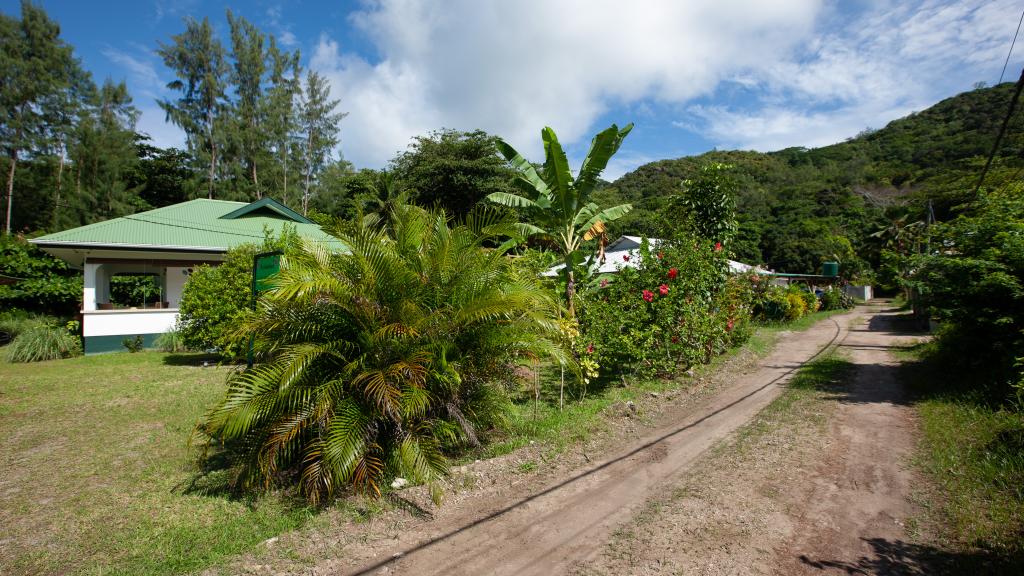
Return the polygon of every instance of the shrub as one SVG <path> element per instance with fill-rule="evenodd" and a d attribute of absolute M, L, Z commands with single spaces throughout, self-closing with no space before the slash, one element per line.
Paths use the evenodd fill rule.
<path fill-rule="evenodd" d="M 140 335 L 136 335 L 131 337 L 127 337 L 122 340 L 122 345 L 131 353 L 136 353 L 142 351 L 144 347 L 144 338 Z"/>
<path fill-rule="evenodd" d="M 805 301 L 800 294 L 793 291 L 787 291 L 786 298 L 786 307 L 785 318 L 791 321 L 796 320 L 803 316 L 807 311 L 807 306 Z"/>
<path fill-rule="evenodd" d="M 285 230 L 279 239 L 266 238 L 262 245 L 248 244 L 236 247 L 228 251 L 225 262 L 215 267 L 204 265 L 194 268 L 183 290 L 176 329 L 185 347 L 195 350 L 216 350 L 227 360 L 243 358 L 247 352 L 247 340 L 238 338 L 234 331 L 241 319 L 251 307 L 252 297 L 251 291 L 253 258 L 259 252 L 282 250 L 296 245 L 298 241 L 293 230 Z"/>
<path fill-rule="evenodd" d="M 523 357 L 549 355 L 568 360 L 556 347 L 558 304 L 534 277 L 522 273 L 506 254 L 509 244 L 493 249 L 499 239 L 517 233 L 514 221 L 496 220 L 488 210 L 471 213 L 465 224 L 449 226 L 445 213 L 398 205 L 382 229 L 367 220 L 354 232 L 333 231 L 351 251 L 330 254 L 324 246 L 307 244 L 288 255 L 272 289 L 242 321 L 240 335 L 255 339 L 256 366 L 230 376 L 226 398 L 210 412 L 199 429 L 213 448 L 226 444 L 238 488 L 254 490 L 293 482 L 313 505 L 348 487 L 378 495 L 386 480 L 397 475 L 419 482 L 431 483 L 435 499 L 440 496 L 434 481 L 446 473 L 446 452 L 477 443 L 477 431 L 492 425 L 508 401 L 503 381 Z"/>
<path fill-rule="evenodd" d="M 854 303 L 853 298 L 848 295 L 840 288 L 836 286 L 828 286 L 822 293 L 820 297 L 820 309 L 825 310 L 836 310 L 853 308 Z"/>
<path fill-rule="evenodd" d="M 155 340 L 154 344 L 157 349 L 163 352 L 175 353 L 189 351 L 184 342 L 180 332 L 176 330 L 173 330 L 160 334 Z"/>
<path fill-rule="evenodd" d="M 52 324 L 42 324 L 30 327 L 16 337 L 6 348 L 6 357 L 9 362 L 32 362 L 65 358 L 81 355 L 82 348 L 80 339 L 65 328 L 56 326 Z"/>
<path fill-rule="evenodd" d="M 725 257 L 709 243 L 686 240 L 660 243 L 653 252 L 645 240 L 640 250 L 639 268 L 624 268 L 610 281 L 602 280 L 587 286 L 581 293 L 580 317 L 581 335 L 577 352 L 584 358 L 595 363 L 609 373 L 615 369 L 628 369 L 642 375 L 666 374 L 679 368 L 709 361 L 712 356 L 750 333 L 745 324 L 750 314 L 751 287 L 748 277 L 727 278 Z"/>
<path fill-rule="evenodd" d="M 82 296 L 82 276 L 73 270 L 64 262 L 48 255 L 19 236 L 0 235 L 0 274 L 22 279 L 13 284 L 0 286 L 0 308 L 13 308 L 37 310 L 62 316 L 75 314 Z"/>
<path fill-rule="evenodd" d="M 52 317 L 44 316 L 21 310 L 14 309 L 0 312 L 0 345 L 6 344 L 15 338 L 20 334 L 31 328 L 42 325 L 55 324 L 58 320 Z"/>

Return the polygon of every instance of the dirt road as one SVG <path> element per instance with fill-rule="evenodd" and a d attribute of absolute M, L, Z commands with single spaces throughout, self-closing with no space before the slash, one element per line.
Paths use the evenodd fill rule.
<path fill-rule="evenodd" d="M 804 363 L 818 355 L 824 348 L 845 340 L 851 321 L 862 313 L 863 309 L 821 322 L 809 330 L 782 340 L 772 353 L 746 374 L 736 375 L 719 393 L 666 419 L 668 423 L 607 458 L 538 490 L 528 487 L 497 496 L 493 500 L 479 503 L 470 513 L 425 524 L 427 535 L 421 530 L 400 535 L 382 561 L 371 563 L 353 571 L 338 570 L 344 574 L 560 574 L 587 568 L 597 560 L 615 530 L 630 519 L 643 504 L 673 484 L 702 453 L 748 421 L 780 394 L 787 379 Z"/>

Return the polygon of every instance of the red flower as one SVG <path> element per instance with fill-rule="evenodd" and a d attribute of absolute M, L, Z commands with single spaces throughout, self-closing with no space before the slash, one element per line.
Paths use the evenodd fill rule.
<path fill-rule="evenodd" d="M 671 279 L 675 279 L 678 275 L 678 269 L 673 267 L 668 272 L 668 278 Z"/>
<path fill-rule="evenodd" d="M 624 261 L 628 262 L 630 260 L 630 256 L 628 254 L 624 254 L 622 257 Z"/>
<path fill-rule="evenodd" d="M 650 291 L 645 289 L 642 292 L 642 296 L 644 300 L 648 302 L 652 302 L 654 297 L 654 293 Z"/>
<path fill-rule="evenodd" d="M 731 317 L 727 322 L 726 327 L 727 332 L 731 332 L 733 330 L 734 326 L 734 321 Z"/>
<path fill-rule="evenodd" d="M 671 339 L 672 343 L 678 343 L 679 341 L 679 337 L 674 335 Z"/>
<path fill-rule="evenodd" d="M 587 348 L 587 352 L 588 354 L 592 354 L 594 350 L 594 346 L 592 342 L 591 344 L 589 344 Z"/>
<path fill-rule="evenodd" d="M 603 288 L 607 287 L 608 283 L 608 280 L 606 279 L 602 279 L 600 283 L 600 287 Z"/>
<path fill-rule="evenodd" d="M 715 245 L 714 250 L 717 252 L 722 250 L 722 246 L 721 242 L 716 242 Z"/>
<path fill-rule="evenodd" d="M 669 289 L 669 287 L 665 284 L 663 284 L 659 286 L 659 291 L 662 296 L 667 296 Z"/>
<path fill-rule="evenodd" d="M 663 252 L 659 252 L 657 253 L 657 257 L 659 260 L 663 259 L 664 255 Z"/>

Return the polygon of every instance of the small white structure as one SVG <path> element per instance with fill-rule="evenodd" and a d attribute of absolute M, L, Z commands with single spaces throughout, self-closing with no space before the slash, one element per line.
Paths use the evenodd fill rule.
<path fill-rule="evenodd" d="M 607 245 L 605 249 L 605 260 L 598 266 L 597 274 L 616 273 L 625 268 L 637 268 L 640 264 L 640 248 L 643 241 L 643 237 L 624 235 Z M 730 272 L 736 274 L 753 271 L 759 274 L 767 274 L 768 272 L 762 268 L 731 260 L 728 260 Z M 558 276 L 560 270 L 564 268 L 564 264 L 559 264 L 545 271 L 541 276 L 550 277 Z M 648 241 L 651 248 L 655 249 L 663 240 L 649 237 Z"/>
<path fill-rule="evenodd" d="M 229 249 L 247 243 L 261 243 L 268 234 L 279 235 L 286 225 L 293 227 L 299 235 L 340 247 L 339 241 L 323 232 L 315 223 L 270 198 L 250 203 L 198 199 L 47 235 L 29 241 L 48 253 L 67 262 L 74 268 L 83 270 L 82 327 L 86 354 L 120 350 L 125 336 L 141 336 L 145 346 L 151 346 L 156 337 L 174 328 L 184 285 L 193 267 L 205 264 L 215 266 L 221 263 Z M 115 275 L 142 275 L 155 277 L 159 295 L 136 306 L 119 307 L 111 301 L 110 284 Z"/>

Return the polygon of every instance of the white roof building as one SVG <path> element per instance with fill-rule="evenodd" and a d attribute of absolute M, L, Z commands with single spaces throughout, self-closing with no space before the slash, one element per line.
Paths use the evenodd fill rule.
<path fill-rule="evenodd" d="M 637 236 L 630 236 L 624 235 L 607 245 L 605 249 L 605 260 L 597 269 L 597 274 L 616 273 L 625 268 L 637 268 L 640 263 L 640 247 L 644 238 Z M 728 260 L 730 272 L 736 274 L 753 271 L 759 274 L 768 274 L 765 269 L 736 261 Z M 565 267 L 563 263 L 546 270 L 542 275 L 546 277 L 552 277 L 557 276 L 560 270 Z M 648 238 L 650 245 L 653 249 L 664 240 L 654 238 Z M 628 259 L 623 257 L 628 255 Z"/>

